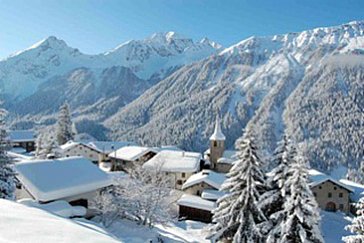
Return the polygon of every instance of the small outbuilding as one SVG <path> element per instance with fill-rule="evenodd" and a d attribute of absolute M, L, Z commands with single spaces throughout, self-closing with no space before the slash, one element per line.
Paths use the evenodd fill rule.
<path fill-rule="evenodd" d="M 36 137 L 34 132 L 30 130 L 11 130 L 13 131 L 9 131 L 9 139 L 13 148 L 18 149 L 16 148 L 21 148 L 25 150 L 26 152 L 30 152 L 35 150 L 35 141 Z"/>
<path fill-rule="evenodd" d="M 203 199 L 201 197 L 192 195 L 184 194 L 177 202 L 177 203 L 179 207 L 179 218 L 182 219 L 194 220 L 209 223 L 212 221 L 212 211 L 216 208 L 216 204 L 215 202 Z"/>

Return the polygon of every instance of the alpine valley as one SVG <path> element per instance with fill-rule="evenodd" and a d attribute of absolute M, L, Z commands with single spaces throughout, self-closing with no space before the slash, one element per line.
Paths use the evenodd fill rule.
<path fill-rule="evenodd" d="M 227 48 L 205 38 L 199 42 L 172 32 L 155 34 L 144 40 L 133 40 L 119 46 L 111 51 L 96 55 L 85 55 L 55 37 L 50 37 L 25 50 L 0 61 L 0 83 L 1 95 L 5 105 L 11 113 L 12 126 L 18 128 L 43 128 L 55 123 L 59 106 L 67 101 L 71 107 L 73 119 L 80 134 L 86 132 L 99 139 L 128 140 L 149 146 L 176 145 L 188 150 L 203 151 L 208 147 L 208 138 L 212 130 L 216 115 L 221 114 L 222 128 L 227 138 L 227 146 L 231 148 L 246 126 L 253 128 L 259 143 L 267 155 L 272 153 L 278 140 L 286 133 L 295 140 L 315 168 L 326 171 L 341 167 L 358 167 L 364 155 L 364 20 L 333 27 L 318 28 L 301 32 L 263 37 L 251 37 Z"/>

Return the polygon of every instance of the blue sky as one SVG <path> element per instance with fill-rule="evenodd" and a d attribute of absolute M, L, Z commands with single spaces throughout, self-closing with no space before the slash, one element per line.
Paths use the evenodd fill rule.
<path fill-rule="evenodd" d="M 130 39 L 141 39 L 153 33 L 172 30 L 197 40 L 206 36 L 226 46 L 232 45 L 252 35 L 269 35 L 303 30 L 321 26 L 336 25 L 354 20 L 364 20 L 364 0 L 358 0 L 229 0 L 156 0 L 152 1 L 144 0 L 6 0 L 0 0 L 0 58 L 5 57 L 14 52 L 23 49 L 48 36 L 53 35 L 66 41 L 70 46 L 79 48 L 82 52 L 92 54 L 107 51 Z"/>

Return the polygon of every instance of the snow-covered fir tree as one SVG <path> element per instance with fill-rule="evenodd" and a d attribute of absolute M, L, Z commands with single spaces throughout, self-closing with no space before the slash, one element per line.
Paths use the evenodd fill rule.
<path fill-rule="evenodd" d="M 15 174 L 11 166 L 11 161 L 7 154 L 7 152 L 10 147 L 5 122 L 6 111 L 4 110 L 0 110 L 0 198 L 9 199 L 14 199 L 15 183 Z"/>
<path fill-rule="evenodd" d="M 283 205 L 286 198 L 287 192 L 283 190 L 285 181 L 288 175 L 289 166 L 293 161 L 296 154 L 296 150 L 290 145 L 290 141 L 285 135 L 281 142 L 279 142 L 272 159 L 271 164 L 276 166 L 269 174 L 267 181 L 267 191 L 261 196 L 260 201 L 260 206 L 269 220 L 264 224 L 263 224 L 261 229 L 263 234 L 267 235 L 267 242 L 275 242 L 279 239 L 280 235 L 281 228 L 280 228 L 283 217 Z"/>
<path fill-rule="evenodd" d="M 306 160 L 301 156 L 296 156 L 294 163 L 290 164 L 290 166 L 287 179 L 286 179 L 282 190 L 288 192 L 283 207 L 284 218 L 281 224 L 281 230 L 279 242 L 284 243 L 288 242 L 289 243 L 308 242 L 319 243 L 324 242 L 320 230 L 319 225 L 320 217 L 317 204 L 312 192 L 308 184 L 308 170 Z"/>
<path fill-rule="evenodd" d="M 213 241 L 224 240 L 231 240 L 234 242 L 263 242 L 262 234 L 260 232 L 259 225 L 267 219 L 259 207 L 259 199 L 262 193 L 265 189 L 265 176 L 262 170 L 263 163 L 258 155 L 256 147 L 251 136 L 247 135 L 237 140 L 236 147 L 239 151 L 238 154 L 238 159 L 227 175 L 227 179 L 223 184 L 221 190 L 226 192 L 226 195 L 220 198 L 217 202 L 218 206 L 214 212 L 213 219 L 214 224 L 210 229 L 210 234 L 209 238 Z"/>
<path fill-rule="evenodd" d="M 356 216 L 352 221 L 351 225 L 348 225 L 344 228 L 347 230 L 354 234 L 354 235 L 347 236 L 342 238 L 343 241 L 347 243 L 360 243 L 364 242 L 364 197 L 362 197 L 355 205 L 357 210 L 356 212 Z"/>
<path fill-rule="evenodd" d="M 57 140 L 59 145 L 62 145 L 69 141 L 73 139 L 74 135 L 73 131 L 73 127 L 68 103 L 65 103 L 60 107 L 57 124 L 56 132 Z"/>

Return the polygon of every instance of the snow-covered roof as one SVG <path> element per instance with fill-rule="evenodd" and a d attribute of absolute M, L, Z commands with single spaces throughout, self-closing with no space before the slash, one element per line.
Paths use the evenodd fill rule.
<path fill-rule="evenodd" d="M 35 135 L 33 131 L 29 130 L 11 130 L 13 131 L 9 131 L 9 138 L 11 142 L 31 142 L 35 141 Z"/>
<path fill-rule="evenodd" d="M 17 153 L 12 151 L 8 151 L 7 154 L 10 157 L 17 160 L 30 160 L 34 158 L 34 157 L 24 154 Z"/>
<path fill-rule="evenodd" d="M 81 142 L 72 141 L 68 141 L 68 142 L 60 146 L 59 146 L 62 151 L 64 152 L 73 148 L 80 145 L 89 149 L 95 151 L 99 153 L 100 153 L 102 152 L 93 147 L 88 144 Z"/>
<path fill-rule="evenodd" d="M 214 210 L 216 206 L 216 203 L 208 200 L 206 200 L 198 196 L 185 194 L 177 201 L 178 206 L 179 205 L 194 208 L 210 211 Z"/>
<path fill-rule="evenodd" d="M 148 147 L 136 146 L 125 146 L 127 147 L 123 147 L 115 151 L 110 153 L 109 156 L 110 157 L 127 161 L 134 161 L 146 154 L 150 152 L 158 152 L 153 149 Z"/>
<path fill-rule="evenodd" d="M 217 173 L 213 171 L 209 170 L 204 170 L 200 172 L 193 175 L 188 178 L 186 182 L 181 186 L 183 190 L 194 185 L 204 182 L 209 185 L 219 190 L 221 186 L 225 180 L 226 179 L 225 174 L 221 173 Z"/>
<path fill-rule="evenodd" d="M 221 129 L 219 116 L 217 116 L 216 119 L 214 133 L 211 135 L 210 140 L 224 140 L 226 139 L 224 134 L 223 134 Z"/>
<path fill-rule="evenodd" d="M 107 243 L 120 242 L 104 230 L 89 221 L 84 220 L 83 223 L 57 216 L 44 210 L 27 206 L 8 200 L 0 199 L 0 228 L 1 242 L 47 242 L 68 243 L 73 242 L 96 243 L 102 242 Z"/>
<path fill-rule="evenodd" d="M 65 151 L 66 150 L 70 149 L 76 146 L 81 144 L 84 145 L 83 143 L 79 142 L 72 141 L 68 141 L 68 142 L 64 144 L 59 146 L 61 150 Z"/>
<path fill-rule="evenodd" d="M 219 158 L 217 162 L 220 163 L 234 164 L 237 159 L 237 151 L 235 150 L 226 150 L 223 152 L 223 156 L 220 158 Z M 208 149 L 204 152 L 205 158 L 209 158 L 207 157 L 210 156 L 210 149 Z"/>
<path fill-rule="evenodd" d="M 184 151 L 177 146 L 173 145 L 162 145 L 164 146 L 154 148 L 155 150 L 159 152 L 165 150 L 180 151 Z"/>
<path fill-rule="evenodd" d="M 36 160 L 20 162 L 14 165 L 17 174 L 16 176 L 22 184 L 37 201 L 43 202 L 60 199 L 71 196 L 73 196 L 92 191 L 111 185 L 112 183 L 107 174 L 102 171 L 89 160 L 82 157 L 71 157 L 52 160 Z"/>
<path fill-rule="evenodd" d="M 202 198 L 208 200 L 213 200 L 215 201 L 221 197 L 225 194 L 224 192 L 212 189 L 207 189 L 203 190 L 203 191 L 201 195 Z"/>
<path fill-rule="evenodd" d="M 154 168 L 159 167 L 161 171 L 168 172 L 195 172 L 199 170 L 202 157 L 200 153 L 192 152 L 179 151 L 167 150 L 163 150 L 156 155 L 144 164 L 142 168 Z"/>
<path fill-rule="evenodd" d="M 17 201 L 17 202 L 27 206 L 32 207 L 39 208 L 57 215 L 60 216 L 69 218 L 74 217 L 82 217 L 86 215 L 87 214 L 87 210 L 85 207 L 81 206 L 74 206 L 70 205 L 67 201 L 61 200 L 52 201 L 48 203 L 39 203 L 33 199 L 25 198 Z"/>
<path fill-rule="evenodd" d="M 353 201 L 357 202 L 360 198 L 364 196 L 364 185 L 354 182 L 344 179 L 340 179 L 339 182 L 349 187 L 353 190 L 351 196 L 350 196 Z"/>
<path fill-rule="evenodd" d="M 351 192 L 354 192 L 354 190 L 349 186 L 340 182 L 341 181 L 336 180 L 329 176 L 321 172 L 314 169 L 310 169 L 309 171 L 310 187 L 314 187 L 324 182 L 329 181 L 333 182 L 333 183 L 338 185 L 347 190 Z"/>
<path fill-rule="evenodd" d="M 132 142 L 120 141 L 93 141 L 88 143 L 89 146 L 92 147 L 100 152 L 107 154 L 126 146 L 136 145 L 136 144 Z"/>

